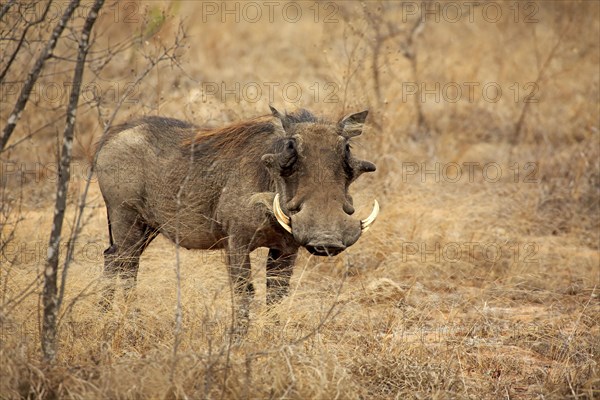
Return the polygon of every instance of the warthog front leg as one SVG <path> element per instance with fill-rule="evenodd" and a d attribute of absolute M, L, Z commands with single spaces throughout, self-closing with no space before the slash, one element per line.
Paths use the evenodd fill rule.
<path fill-rule="evenodd" d="M 233 244 L 233 240 L 230 238 L 227 252 L 228 268 L 231 285 L 234 293 L 233 299 L 234 317 L 235 324 L 234 329 L 234 334 L 244 334 L 247 330 L 249 319 L 249 313 L 250 303 L 254 295 L 254 287 L 251 281 L 251 264 L 248 249 L 244 246 L 237 246 Z"/>
<path fill-rule="evenodd" d="M 292 275 L 294 263 L 295 263 L 297 253 L 285 254 L 281 251 L 276 249 L 270 249 L 268 255 L 266 267 L 267 301 L 267 305 L 270 306 L 280 301 L 285 296 L 287 296 L 289 289 L 289 282 Z"/>

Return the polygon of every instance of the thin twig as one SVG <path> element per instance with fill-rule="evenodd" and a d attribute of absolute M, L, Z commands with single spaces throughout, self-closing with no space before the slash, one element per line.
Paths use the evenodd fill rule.
<path fill-rule="evenodd" d="M 566 33 L 570 27 L 572 20 L 570 19 L 568 23 L 559 35 L 559 37 L 541 66 L 538 65 L 538 73 L 534 83 L 536 85 L 545 78 L 545 73 L 554 57 Z M 531 101 L 525 101 L 516 123 L 513 138 L 513 144 L 518 143 L 521 137 L 525 119 L 531 103 Z M 534 32 L 534 40 L 535 38 L 535 30 Z M 537 48 L 537 40 L 536 42 L 536 50 Z"/>
<path fill-rule="evenodd" d="M 80 2 L 79 0 L 72 0 L 54 29 L 48 42 L 42 53 L 38 58 L 34 66 L 29 74 L 21 91 L 18 99 L 8 119 L 1 138 L 0 139 L 0 152 L 3 151 L 14 130 L 27 103 L 31 92 L 43 68 L 46 61 L 50 58 L 59 38 Z"/>
<path fill-rule="evenodd" d="M 10 7 L 14 4 L 16 0 L 10 0 L 4 4 L 0 10 L 0 21 L 2 18 L 6 13 Z"/>
<path fill-rule="evenodd" d="M 31 27 L 40 23 L 45 20 L 45 18 L 52 4 L 52 0 L 49 0 L 42 14 L 39 19 L 30 23 L 27 23 L 22 32 L 18 43 L 15 49 L 12 53 L 4 69 L 0 74 L 0 82 L 4 81 L 6 75 L 11 66 L 22 47 L 26 37 L 28 31 Z M 0 13 L 0 20 L 2 17 L 2 13 Z"/>

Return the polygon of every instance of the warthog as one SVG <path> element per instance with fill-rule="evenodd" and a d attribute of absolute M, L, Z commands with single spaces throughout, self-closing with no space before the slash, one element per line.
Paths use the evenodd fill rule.
<path fill-rule="evenodd" d="M 107 209 L 110 246 L 105 252 L 104 274 L 111 279 L 103 296 L 103 306 L 110 307 L 114 293 L 117 274 L 125 279 L 126 294 L 135 284 L 140 256 L 159 232 L 186 249 L 225 249 L 231 282 L 239 300 L 236 313 L 237 321 L 247 321 L 249 301 L 254 291 L 250 278 L 250 252 L 259 247 L 269 247 L 267 262 L 267 303 L 272 304 L 287 294 L 293 266 L 300 246 L 319 256 L 333 256 L 355 243 L 376 218 L 380 207 L 375 200 L 372 215 L 361 221 L 350 217 L 354 212 L 352 199 L 348 192 L 349 185 L 364 172 L 376 171 L 373 163 L 356 159 L 350 151 L 350 138 L 361 134 L 367 111 L 351 114 L 335 123 L 318 118 L 306 110 L 283 114 L 271 107 L 272 115 L 259 117 L 216 129 L 205 129 L 178 120 L 156 117 L 148 117 L 118 126 L 108 132 L 99 143 L 96 160 L 98 181 Z"/>

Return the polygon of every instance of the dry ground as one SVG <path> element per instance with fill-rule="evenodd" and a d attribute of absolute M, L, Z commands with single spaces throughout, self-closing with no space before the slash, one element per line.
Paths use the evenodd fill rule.
<path fill-rule="evenodd" d="M 263 16 L 254 23 L 222 14 L 223 3 L 180 1 L 169 5 L 158 2 L 134 3 L 137 23 L 105 14 L 97 28 L 98 50 L 142 31 L 147 39 L 116 57 L 100 76 L 88 73 L 87 82 L 98 82 L 106 95 L 103 103 L 82 106 L 78 122 L 74 178 L 70 190 L 72 208 L 83 190 L 86 168 L 102 128 L 99 123 L 116 106 L 109 89 L 122 88 L 146 65 L 145 57 L 171 41 L 182 17 L 188 34 L 175 62 L 164 64 L 139 86 L 116 120 L 122 121 L 142 113 L 220 124 L 266 112 L 268 102 L 290 109 L 301 106 L 332 116 L 369 107 L 369 127 L 354 150 L 379 165 L 377 173 L 362 177 L 354 188 L 358 215 L 365 216 L 375 196 L 383 207 L 377 223 L 356 245 L 331 261 L 303 254 L 295 268 L 291 295 L 271 311 L 264 306 L 265 251 L 253 253 L 253 274 L 257 291 L 249 334 L 241 343 L 232 343 L 227 333 L 231 322 L 230 289 L 220 253 L 181 250 L 182 332 L 174 355 L 176 291 L 175 246 L 163 238 L 157 239 L 142 257 L 137 296 L 131 303 L 118 298 L 114 312 L 101 313 L 97 306 L 101 286 L 102 252 L 108 243 L 104 205 L 96 183 L 91 184 L 84 226 L 68 276 L 60 323 L 58 361 L 51 369 L 40 362 L 40 280 L 52 218 L 55 184 L 52 165 L 63 120 L 50 124 L 61 104 L 43 99 L 30 105 L 12 142 L 36 133 L 0 155 L 3 166 L 3 210 L 13 210 L 3 216 L 0 282 L 0 398 L 317 398 L 418 398 L 527 399 L 600 398 L 600 167 L 599 2 L 494 3 L 504 12 L 498 23 L 484 19 L 481 5 L 455 22 L 447 3 L 418 29 L 412 42 L 408 39 L 421 3 L 302 3 L 303 17 L 292 23 L 279 13 L 287 3 L 278 3 L 272 23 L 262 2 Z M 60 59 L 42 81 L 47 87 L 64 73 Z M 408 90 L 423 84 L 430 94 L 417 104 Z M 4 93 L 0 115 L 3 126 L 13 98 Z M 258 100 L 242 88 L 250 84 L 264 89 Z M 299 100 L 281 90 L 286 84 L 302 90 Z M 74 222 L 71 208 L 65 225 L 67 232 Z M 526 106 L 525 97 L 535 89 L 534 102 Z M 277 83 L 270 100 L 266 82 Z M 490 83 L 497 85 L 486 94 L 480 89 Z M 22 59 L 24 73 L 32 60 Z M 463 91 L 454 102 L 456 85 Z M 522 130 L 515 129 L 523 113 Z M 470 99 L 468 84 L 476 85 Z"/>

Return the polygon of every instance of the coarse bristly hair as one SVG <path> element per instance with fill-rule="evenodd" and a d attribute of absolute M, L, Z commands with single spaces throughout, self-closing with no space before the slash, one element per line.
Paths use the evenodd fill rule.
<path fill-rule="evenodd" d="M 279 137 L 283 138 L 285 133 L 281 132 L 281 128 L 272 115 L 265 115 L 238 122 L 222 127 L 210 129 L 206 128 L 199 128 L 193 137 L 183 140 L 182 145 L 183 149 L 187 150 L 192 146 L 195 152 L 203 152 L 209 150 L 222 156 L 229 156 L 243 152 L 246 154 L 254 154 L 261 150 L 264 152 L 273 152 L 280 151 L 282 141 L 277 140 L 267 149 L 261 146 L 259 149 L 249 145 L 252 139 L 259 135 L 268 136 L 275 134 L 280 131 Z M 325 123 L 329 121 L 319 118 L 309 111 L 305 109 L 299 109 L 291 113 L 285 113 L 281 120 L 281 125 L 286 130 L 296 124 L 305 123 Z"/>

